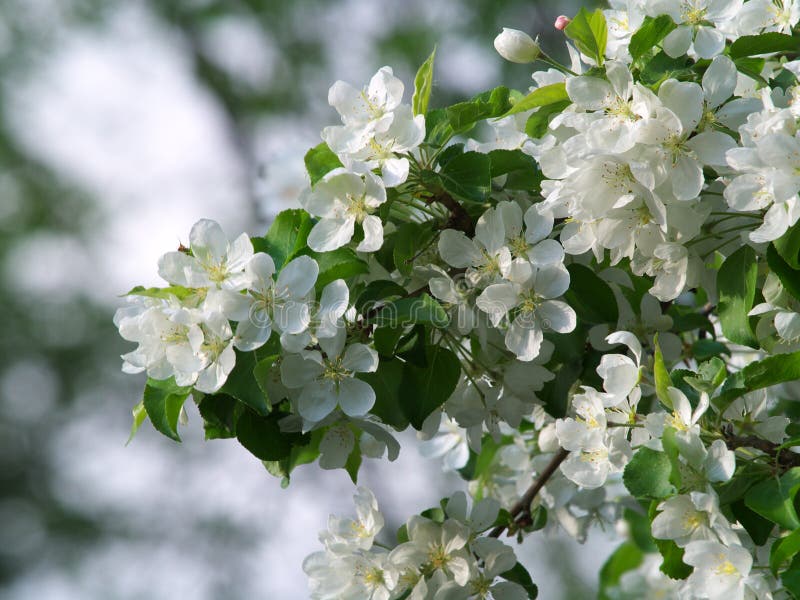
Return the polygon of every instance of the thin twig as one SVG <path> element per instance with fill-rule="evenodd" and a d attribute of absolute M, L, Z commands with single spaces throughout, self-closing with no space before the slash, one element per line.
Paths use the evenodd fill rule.
<path fill-rule="evenodd" d="M 731 429 L 727 428 L 723 432 L 728 449 L 733 450 L 740 448 L 753 448 L 775 458 L 775 462 L 783 469 L 787 469 L 794 467 L 800 467 L 800 454 L 794 452 L 789 449 L 778 444 L 754 435 L 740 436 L 734 435 Z"/>
<path fill-rule="evenodd" d="M 515 523 L 518 521 L 517 517 L 524 517 L 530 515 L 530 506 L 535 497 L 547 482 L 555 473 L 560 465 L 569 455 L 569 451 L 562 448 L 558 451 L 538 477 L 523 495 L 517 503 L 513 505 L 510 511 L 511 516 Z M 498 525 L 489 534 L 490 537 L 499 537 L 506 528 L 506 525 Z"/>

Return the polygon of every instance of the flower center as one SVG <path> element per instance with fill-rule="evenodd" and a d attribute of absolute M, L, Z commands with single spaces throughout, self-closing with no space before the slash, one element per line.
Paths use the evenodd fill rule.
<path fill-rule="evenodd" d="M 366 203 L 366 195 L 356 197 L 351 194 L 347 194 L 346 197 L 348 201 L 347 213 L 354 216 L 359 223 L 363 221 L 365 217 L 371 213 L 371 209 Z"/>
<path fill-rule="evenodd" d="M 691 25 L 698 25 L 704 21 L 707 14 L 707 8 L 703 7 L 699 7 L 689 4 L 685 4 L 682 11 L 681 16 L 684 22 Z"/>
<path fill-rule="evenodd" d="M 520 235 L 510 240 L 509 245 L 510 249 L 512 253 L 515 257 L 525 257 L 530 247 L 528 243 L 522 235 Z"/>
<path fill-rule="evenodd" d="M 338 357 L 334 359 L 325 360 L 324 370 L 322 374 L 322 378 L 330 380 L 337 384 L 338 384 L 346 378 L 350 376 L 350 372 L 342 366 L 342 358 Z"/>
<path fill-rule="evenodd" d="M 434 569 L 444 569 L 450 561 L 450 556 L 448 556 L 443 546 L 440 544 L 432 547 L 429 553 L 428 561 Z"/>
<path fill-rule="evenodd" d="M 725 560 L 715 569 L 715 573 L 721 575 L 725 575 L 729 576 L 738 574 L 738 570 L 729 560 Z"/>

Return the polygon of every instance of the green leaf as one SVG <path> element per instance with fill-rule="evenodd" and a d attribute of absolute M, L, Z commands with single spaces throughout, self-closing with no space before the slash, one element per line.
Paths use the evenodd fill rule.
<path fill-rule="evenodd" d="M 600 592 L 598 598 L 601 600 L 610 600 L 611 596 L 608 595 L 608 590 L 618 584 L 620 579 L 623 574 L 638 567 L 643 562 L 644 554 L 640 548 L 634 543 L 630 541 L 626 541 L 617 548 L 606 561 L 600 571 Z"/>
<path fill-rule="evenodd" d="M 257 362 L 255 353 L 236 350 L 236 363 L 224 385 L 220 388 L 219 392 L 235 398 L 248 406 L 262 416 L 269 414 L 271 408 L 263 390 L 258 384 L 254 372 Z"/>
<path fill-rule="evenodd" d="M 408 297 L 389 302 L 379 310 L 377 314 L 368 320 L 372 323 L 379 326 L 388 326 L 392 327 L 420 323 L 432 325 L 436 327 L 445 327 L 449 322 L 449 316 L 442 306 L 428 294 L 422 294 L 417 297 Z"/>
<path fill-rule="evenodd" d="M 800 379 L 800 351 L 772 356 L 749 364 L 741 370 L 729 376 L 724 385 L 720 396 L 716 398 L 716 404 L 723 408 L 735 399 L 751 391 L 790 381 Z"/>
<path fill-rule="evenodd" d="M 468 202 L 482 202 L 486 201 L 491 191 L 491 161 L 488 155 L 476 152 L 467 152 L 450 160 L 442 169 L 439 174 L 444 189 L 455 197 Z"/>
<path fill-rule="evenodd" d="M 570 287 L 564 295 L 565 300 L 574 308 L 577 314 L 584 322 L 592 324 L 607 323 L 616 324 L 619 315 L 616 299 L 612 290 L 608 284 L 595 274 L 593 270 L 581 264 L 574 263 L 567 266 L 570 276 Z"/>
<path fill-rule="evenodd" d="M 578 50 L 588 57 L 595 59 L 598 66 L 602 66 L 607 42 L 607 26 L 605 17 L 601 9 L 596 9 L 593 13 L 589 13 L 584 7 L 578 13 L 567 26 L 563 32 L 574 41 Z"/>
<path fill-rule="evenodd" d="M 668 390 L 672 383 L 664 362 L 663 355 L 658 342 L 658 334 L 655 335 L 654 342 L 655 349 L 654 354 L 654 363 L 653 367 L 656 392 L 658 398 L 669 410 L 673 410 L 672 401 L 669 395 Z"/>
<path fill-rule="evenodd" d="M 522 564 L 517 561 L 513 568 L 499 575 L 502 578 L 518 584 L 523 587 L 528 595 L 528 599 L 535 599 L 538 595 L 538 588 L 533 582 L 531 576 Z"/>
<path fill-rule="evenodd" d="M 437 346 L 428 346 L 426 350 L 428 368 L 420 368 L 406 363 L 400 387 L 401 408 L 405 416 L 415 429 L 419 430 L 427 416 L 442 405 L 448 399 L 455 389 L 461 373 L 461 364 L 457 356 L 450 350 Z"/>
<path fill-rule="evenodd" d="M 298 466 L 311 463 L 319 457 L 319 444 L 324 434 L 322 428 L 311 432 L 310 441 L 306 444 L 293 446 L 288 456 L 278 461 L 262 461 L 267 471 L 274 476 L 282 478 L 281 486 L 285 488 L 289 486 L 291 472 Z"/>
<path fill-rule="evenodd" d="M 755 544 L 759 546 L 763 545 L 769 538 L 771 533 L 774 528 L 774 524 L 746 506 L 745 501 L 740 499 L 730 505 L 731 512 L 735 518 L 745 529 Z"/>
<path fill-rule="evenodd" d="M 358 373 L 357 378 L 366 382 L 375 390 L 376 399 L 375 404 L 370 412 L 380 418 L 382 422 L 393 427 L 399 431 L 405 430 L 409 423 L 401 405 L 401 401 L 399 393 L 404 371 L 404 364 L 398 360 L 381 360 L 377 370 L 372 373 Z"/>
<path fill-rule="evenodd" d="M 752 347 L 758 347 L 758 343 L 749 322 L 748 312 L 752 309 L 755 297 L 758 266 L 755 252 L 750 246 L 743 246 L 726 258 L 719 270 L 717 277 L 717 284 L 719 296 L 718 312 L 723 333 L 730 340 L 735 343 Z"/>
<path fill-rule="evenodd" d="M 181 441 L 177 431 L 177 425 L 182 406 L 191 392 L 191 387 L 181 387 L 176 385 L 174 378 L 163 380 L 148 379 L 143 396 L 143 406 L 155 429 L 166 436 L 176 441 Z"/>
<path fill-rule="evenodd" d="M 770 244 L 767 249 L 767 262 L 770 269 L 777 275 L 786 291 L 797 299 L 800 299 L 800 270 L 795 270 L 784 260 L 775 247 L 774 244 Z"/>
<path fill-rule="evenodd" d="M 541 107 L 530 115 L 526 121 L 525 132 L 528 136 L 534 139 L 538 139 L 542 137 L 547 133 L 551 118 L 560 113 L 572 103 L 569 99 L 549 104 Z"/>
<path fill-rule="evenodd" d="M 245 410 L 239 418 L 236 424 L 236 437 L 245 448 L 258 458 L 264 461 L 277 461 L 289 456 L 291 450 L 294 445 L 300 445 L 309 440 L 308 436 L 295 433 L 281 432 L 278 422 L 279 419 L 285 417 L 285 413 L 272 413 L 267 417 L 263 417 L 250 410 Z"/>
<path fill-rule="evenodd" d="M 369 283 L 355 301 L 355 307 L 358 312 L 362 314 L 374 309 L 377 305 L 383 304 L 386 299 L 406 296 L 408 293 L 404 287 L 393 281 L 387 280 L 377 280 Z"/>
<path fill-rule="evenodd" d="M 656 85 L 671 77 L 678 77 L 692 72 L 687 69 L 688 60 L 685 56 L 674 58 L 670 57 L 662 51 L 656 54 L 653 58 L 648 61 L 642 69 L 640 75 L 641 82 L 647 85 Z"/>
<path fill-rule="evenodd" d="M 272 355 L 260 358 L 253 368 L 252 373 L 257 385 L 267 402 L 277 401 L 281 398 L 269 399 L 270 388 L 273 382 L 277 379 L 279 380 L 279 370 L 275 364 L 281 354 L 272 354 Z"/>
<path fill-rule="evenodd" d="M 777 575 L 778 571 L 787 563 L 793 559 L 800 551 L 800 530 L 797 530 L 784 537 L 777 540 L 772 544 L 769 563 L 773 574 Z"/>
<path fill-rule="evenodd" d="M 124 295 L 133 295 L 150 297 L 162 299 L 168 299 L 174 296 L 181 301 L 198 292 L 194 289 L 175 285 L 161 288 L 152 287 L 148 288 L 141 286 L 136 286 Z"/>
<path fill-rule="evenodd" d="M 692 354 L 696 360 L 703 361 L 725 354 L 730 356 L 731 352 L 727 345 L 715 340 L 707 338 L 702 338 L 695 341 L 692 345 Z"/>
<path fill-rule="evenodd" d="M 800 598 L 800 555 L 796 556 L 789 569 L 781 574 L 781 582 L 784 588 L 791 593 L 794 598 L 796 599 Z"/>
<path fill-rule="evenodd" d="M 456 133 L 463 133 L 469 130 L 479 121 L 500 116 L 507 112 L 511 106 L 509 89 L 501 86 L 477 96 L 469 101 L 458 103 L 446 108 L 445 112 L 451 129 Z"/>
<path fill-rule="evenodd" d="M 436 49 L 435 47 L 427 59 L 419 68 L 414 79 L 414 91 L 412 99 L 413 115 L 426 114 L 432 89 L 433 81 L 433 72 Z"/>
<path fill-rule="evenodd" d="M 794 500 L 800 485 L 800 466 L 786 472 L 780 479 L 772 478 L 765 480 L 749 489 L 745 496 L 745 504 L 751 509 L 765 518 L 777 524 L 782 528 L 790 530 L 800 529 L 800 521 L 794 505 Z"/>
<path fill-rule="evenodd" d="M 265 252 L 273 258 L 276 268 L 279 269 L 298 254 L 305 247 L 308 234 L 312 227 L 310 215 L 301 209 L 292 209 L 283 211 L 278 214 L 264 237 L 251 239 L 256 252 Z"/>
<path fill-rule="evenodd" d="M 677 27 L 670 16 L 666 15 L 662 15 L 657 17 L 645 17 L 644 21 L 637 31 L 632 35 L 629 45 L 629 51 L 634 62 L 649 51 L 658 44 L 672 31 Z"/>
<path fill-rule="evenodd" d="M 623 478 L 624 485 L 635 498 L 647 498 L 660 499 L 675 493 L 675 488 L 670 482 L 670 476 L 672 469 L 672 465 L 668 456 L 663 452 L 656 451 L 646 447 L 641 447 L 633 456 L 631 460 L 624 469 Z"/>
<path fill-rule="evenodd" d="M 395 235 L 395 244 L 393 250 L 393 258 L 395 266 L 402 275 L 410 275 L 414 266 L 414 258 L 425 248 L 429 245 L 432 239 L 435 234 L 431 225 L 427 224 L 413 223 L 404 223 L 399 226 Z"/>
<path fill-rule="evenodd" d="M 353 449 L 347 459 L 344 468 L 350 477 L 353 484 L 357 484 L 358 471 L 359 471 L 362 461 L 362 455 L 358 437 L 356 437 Z"/>
<path fill-rule="evenodd" d="M 800 39 L 792 36 L 775 32 L 769 32 L 756 35 L 740 37 L 730 45 L 730 55 L 732 59 L 741 57 L 775 53 L 776 52 L 796 52 L 800 51 Z"/>
<path fill-rule="evenodd" d="M 352 249 L 346 247 L 342 247 L 332 251 L 319 253 L 306 248 L 301 253 L 316 260 L 320 269 L 315 288 L 320 291 L 328 284 L 338 279 L 347 279 L 362 274 L 367 273 L 369 269 L 366 262 L 360 259 Z"/>
<path fill-rule="evenodd" d="M 540 87 L 534 90 L 522 99 L 514 104 L 503 116 L 507 116 L 530 110 L 534 108 L 555 104 L 556 103 L 571 102 L 567 93 L 565 83 L 561 82 Z"/>
<path fill-rule="evenodd" d="M 336 154 L 332 152 L 324 141 L 307 152 L 304 158 L 305 165 L 313 187 L 321 178 L 329 172 L 335 169 L 343 166 Z"/>
<path fill-rule="evenodd" d="M 534 159 L 520 150 L 509 150 L 499 149 L 488 152 L 491 162 L 491 177 L 506 176 L 503 188 L 510 190 L 536 190 L 540 184 L 541 175 Z"/>
<path fill-rule="evenodd" d="M 800 221 L 792 227 L 780 238 L 773 242 L 775 249 L 784 262 L 795 271 L 800 270 Z"/>
<path fill-rule="evenodd" d="M 727 375 L 727 369 L 725 364 L 722 360 L 715 356 L 710 360 L 701 364 L 698 369 L 697 376 L 684 376 L 682 379 L 698 392 L 705 392 L 711 395 L 724 382 Z M 730 354 L 727 347 L 717 342 L 713 342 L 724 347 L 726 352 Z M 700 340 L 703 341 L 711 341 L 709 340 Z M 700 358 L 695 354 L 696 358 Z"/>
<path fill-rule="evenodd" d="M 140 401 L 132 410 L 133 420 L 129 437 L 125 445 L 127 446 L 133 439 L 141 425 L 147 416 L 143 401 Z"/>
<path fill-rule="evenodd" d="M 245 410 L 244 405 L 232 397 L 224 394 L 204 395 L 198 405 L 198 408 L 203 421 L 206 440 L 217 439 L 226 439 L 235 437 L 236 422 L 241 414 Z"/>
<path fill-rule="evenodd" d="M 373 336 L 373 340 L 375 348 L 381 356 L 387 357 L 391 358 L 395 353 L 395 349 L 398 342 L 404 332 L 404 327 L 377 327 L 374 331 Z"/>
<path fill-rule="evenodd" d="M 656 544 L 663 559 L 660 569 L 662 572 L 672 579 L 686 579 L 693 571 L 692 567 L 683 562 L 684 549 L 679 547 L 673 540 L 655 540 Z"/>

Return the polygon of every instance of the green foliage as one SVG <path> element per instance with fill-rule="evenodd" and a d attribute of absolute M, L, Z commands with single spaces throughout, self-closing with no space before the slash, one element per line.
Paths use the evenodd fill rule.
<path fill-rule="evenodd" d="M 416 297 L 406 297 L 387 303 L 368 321 L 378 326 L 399 326 L 419 323 L 431 325 L 435 327 L 445 327 L 449 322 L 449 318 L 443 307 L 427 293 Z"/>
<path fill-rule="evenodd" d="M 358 296 L 355 302 L 356 310 L 360 313 L 368 312 L 384 301 L 393 298 L 398 298 L 407 295 L 406 289 L 394 281 L 386 280 L 377 280 L 369 283 L 365 288 Z"/>
<path fill-rule="evenodd" d="M 435 235 L 432 224 L 424 224 L 408 222 L 400 225 L 394 237 L 395 241 L 392 253 L 394 265 L 401 274 L 406 275 L 410 275 L 414 266 L 414 258 L 418 256 L 421 250 L 427 247 L 430 243 Z"/>
<path fill-rule="evenodd" d="M 352 249 L 346 247 L 342 247 L 332 251 L 320 253 L 306 249 L 301 252 L 315 260 L 319 267 L 319 273 L 316 284 L 316 289 L 321 290 L 330 283 L 338 279 L 347 279 L 362 274 L 367 273 L 369 269 L 366 262 L 360 259 Z"/>
<path fill-rule="evenodd" d="M 780 238 L 774 241 L 773 244 L 777 253 L 790 268 L 796 271 L 800 271 L 800 221 L 792 227 Z"/>
<path fill-rule="evenodd" d="M 654 355 L 654 363 L 653 368 L 655 381 L 655 385 L 657 396 L 663 405 L 672 411 L 672 401 L 667 390 L 671 385 L 671 379 L 665 365 L 662 352 L 658 340 L 658 335 L 656 335 L 654 341 L 655 348 Z"/>
<path fill-rule="evenodd" d="M 324 141 L 307 152 L 304 158 L 305 166 L 310 178 L 311 184 L 314 185 L 329 172 L 335 169 L 343 166 L 340 160 L 330 149 Z"/>
<path fill-rule="evenodd" d="M 767 249 L 767 262 L 770 269 L 777 275 L 786 291 L 796 299 L 800 299 L 800 269 L 794 269 L 782 256 L 778 251 L 774 244 L 770 244 Z M 784 251 L 790 250 L 787 246 L 782 244 Z"/>
<path fill-rule="evenodd" d="M 719 406 L 724 407 L 735 399 L 751 391 L 768 387 L 789 381 L 800 379 L 800 352 L 771 356 L 749 364 L 741 370 L 728 377 L 716 401 Z"/>
<path fill-rule="evenodd" d="M 731 44 L 730 49 L 730 55 L 733 59 L 750 56 L 780 52 L 791 52 L 795 53 L 800 51 L 800 40 L 793 36 L 775 32 L 769 32 L 756 35 L 740 37 Z"/>
<path fill-rule="evenodd" d="M 240 401 L 260 415 L 265 416 L 270 412 L 270 405 L 267 397 L 254 374 L 257 362 L 255 353 L 236 350 L 236 362 L 234 367 L 225 383 L 218 392 L 228 395 Z"/>
<path fill-rule="evenodd" d="M 521 585 L 527 593 L 529 599 L 535 599 L 538 595 L 538 588 L 533 582 L 529 573 L 521 563 L 517 562 L 512 569 L 500 574 L 500 577 L 507 580 Z"/>
<path fill-rule="evenodd" d="M 277 270 L 300 254 L 305 247 L 307 238 L 312 226 L 310 215 L 302 209 L 290 209 L 281 212 L 276 216 L 266 235 L 259 238 L 251 238 L 255 252 L 265 252 L 273 258 Z"/>
<path fill-rule="evenodd" d="M 748 246 L 743 246 L 725 259 L 717 275 L 717 286 L 719 295 L 718 314 L 723 332 L 728 339 L 735 343 L 752 347 L 758 347 L 758 343 L 749 322 L 748 312 L 753 308 L 755 296 L 758 265 L 754 250 Z"/>
<path fill-rule="evenodd" d="M 377 371 L 370 373 L 360 373 L 356 376 L 370 385 L 375 392 L 376 400 L 371 412 L 377 416 L 385 423 L 400 431 L 408 427 L 409 421 L 403 408 L 400 393 L 400 389 L 404 373 L 405 364 L 399 360 L 385 360 L 381 359 Z"/>
<path fill-rule="evenodd" d="M 472 129 L 477 122 L 488 119 L 502 116 L 511 108 L 510 93 L 508 88 L 501 86 L 478 95 L 469 101 L 457 103 L 445 109 L 447 120 L 454 133 L 464 133 Z"/>
<path fill-rule="evenodd" d="M 593 270 L 578 263 L 574 263 L 567 266 L 570 276 L 570 287 L 564 295 L 565 300 L 575 309 L 576 313 L 581 320 L 589 324 L 610 323 L 616 324 L 619 316 L 616 299 L 612 290 L 608 284 L 595 274 Z"/>
<path fill-rule="evenodd" d="M 427 59 L 419 68 L 414 79 L 414 91 L 412 99 L 412 106 L 414 115 L 426 115 L 433 84 L 433 74 L 436 49 L 435 47 Z"/>
<path fill-rule="evenodd" d="M 800 484 L 800 466 L 788 471 L 779 478 L 770 478 L 765 480 L 749 489 L 744 498 L 746 505 L 758 514 L 785 529 L 792 530 L 800 529 L 800 521 L 794 503 Z"/>
<path fill-rule="evenodd" d="M 174 378 L 163 380 L 157 380 L 149 378 L 143 393 L 143 406 L 152 424 L 159 432 L 176 441 L 181 441 L 177 431 L 178 421 L 183 404 L 191 392 L 191 387 L 181 387 L 176 384 Z"/>
<path fill-rule="evenodd" d="M 623 478 L 624 485 L 635 498 L 651 498 L 658 499 L 668 497 L 675 492 L 675 488 L 670 482 L 670 477 L 672 466 L 670 459 L 664 452 L 659 452 L 646 447 L 641 447 L 636 452 L 624 469 Z"/>
<path fill-rule="evenodd" d="M 250 410 L 244 410 L 236 422 L 236 437 L 243 446 L 255 456 L 263 461 L 278 461 L 289 456 L 292 447 L 306 444 L 309 440 L 308 435 L 291 432 L 281 432 L 278 421 L 287 415 L 286 413 L 274 412 L 267 417 L 263 417 Z"/>
<path fill-rule="evenodd" d="M 538 183 L 538 168 L 534 159 L 520 150 L 511 150 L 498 149 L 489 152 L 491 178 L 506 175 L 504 189 L 532 190 Z"/>
<path fill-rule="evenodd" d="M 526 122 L 525 129 L 525 133 L 530 137 L 534 139 L 538 139 L 544 136 L 547 132 L 551 118 L 560 113 L 572 103 L 567 99 L 542 106 L 530 115 Z"/>
<path fill-rule="evenodd" d="M 593 13 L 589 13 L 583 6 L 578 13 L 563 31 L 573 41 L 580 52 L 595 60 L 598 66 L 602 66 L 607 42 L 607 26 L 605 17 L 601 9 L 596 9 Z"/>
<path fill-rule="evenodd" d="M 657 17 L 646 17 L 640 27 L 631 37 L 629 47 L 629 51 L 634 62 L 638 61 L 642 56 L 649 52 L 652 48 L 658 44 L 672 31 L 677 27 L 670 16 L 666 15 L 661 15 Z"/>
<path fill-rule="evenodd" d="M 203 421 L 206 440 L 232 438 L 236 436 L 236 420 L 245 409 L 245 405 L 234 398 L 224 394 L 204 395 L 198 404 L 198 408 Z"/>
<path fill-rule="evenodd" d="M 146 410 L 144 406 L 144 402 L 140 401 L 132 410 L 132 415 L 133 419 L 130 434 L 126 444 L 127 446 L 132 441 L 141 425 L 147 416 Z"/>
<path fill-rule="evenodd" d="M 565 83 L 561 82 L 540 87 L 534 90 L 513 105 L 503 116 L 507 116 L 530 110 L 536 108 L 570 101 L 569 97 L 566 91 Z"/>
<path fill-rule="evenodd" d="M 644 554 L 637 544 L 630 541 L 626 541 L 617 548 L 605 562 L 600 571 L 600 588 L 598 596 L 599 600 L 610 600 L 611 598 L 608 593 L 610 589 L 618 584 L 622 575 L 627 572 L 638 567 L 642 562 L 644 558 Z"/>
<path fill-rule="evenodd" d="M 196 293 L 196 290 L 176 285 L 159 288 L 146 288 L 142 286 L 136 286 L 124 295 L 128 296 L 132 295 L 149 297 L 163 299 L 167 299 L 174 297 L 180 300 L 184 300 Z"/>
<path fill-rule="evenodd" d="M 405 367 L 399 390 L 400 405 L 404 415 L 415 429 L 419 430 L 426 417 L 432 412 L 444 404 L 456 387 L 461 371 L 461 365 L 459 360 L 453 352 L 440 346 L 427 346 L 425 350 L 428 365 L 425 369 L 407 363 Z"/>
<path fill-rule="evenodd" d="M 486 201 L 491 190 L 491 160 L 488 155 L 476 152 L 467 152 L 452 159 L 444 166 L 439 174 L 439 178 L 444 189 L 456 198 L 468 202 L 476 202 L 481 203 Z"/>

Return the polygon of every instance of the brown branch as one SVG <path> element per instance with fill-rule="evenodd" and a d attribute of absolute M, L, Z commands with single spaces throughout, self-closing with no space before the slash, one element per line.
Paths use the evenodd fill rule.
<path fill-rule="evenodd" d="M 793 467 L 800 467 L 800 454 L 793 452 L 788 448 L 784 448 L 779 444 L 770 441 L 754 435 L 740 436 L 734 435 L 731 428 L 725 428 L 723 432 L 728 449 L 733 450 L 746 447 L 758 450 L 774 458 L 781 470 L 786 470 Z"/>
<path fill-rule="evenodd" d="M 516 524 L 530 517 L 530 505 L 536 496 L 547 482 L 554 474 L 558 469 L 560 465 L 569 455 L 569 451 L 562 448 L 558 451 L 538 477 L 523 495 L 518 502 L 513 505 L 510 511 L 511 516 Z M 498 525 L 489 534 L 490 537 L 499 537 L 506 528 L 506 525 Z"/>
<path fill-rule="evenodd" d="M 432 202 L 438 202 L 445 206 L 450 212 L 450 217 L 445 225 L 445 228 L 450 228 L 462 231 L 469 236 L 474 235 L 474 227 L 472 219 L 461 204 L 446 192 L 442 190 L 432 196 L 425 198 L 425 202 L 429 204 Z"/>

